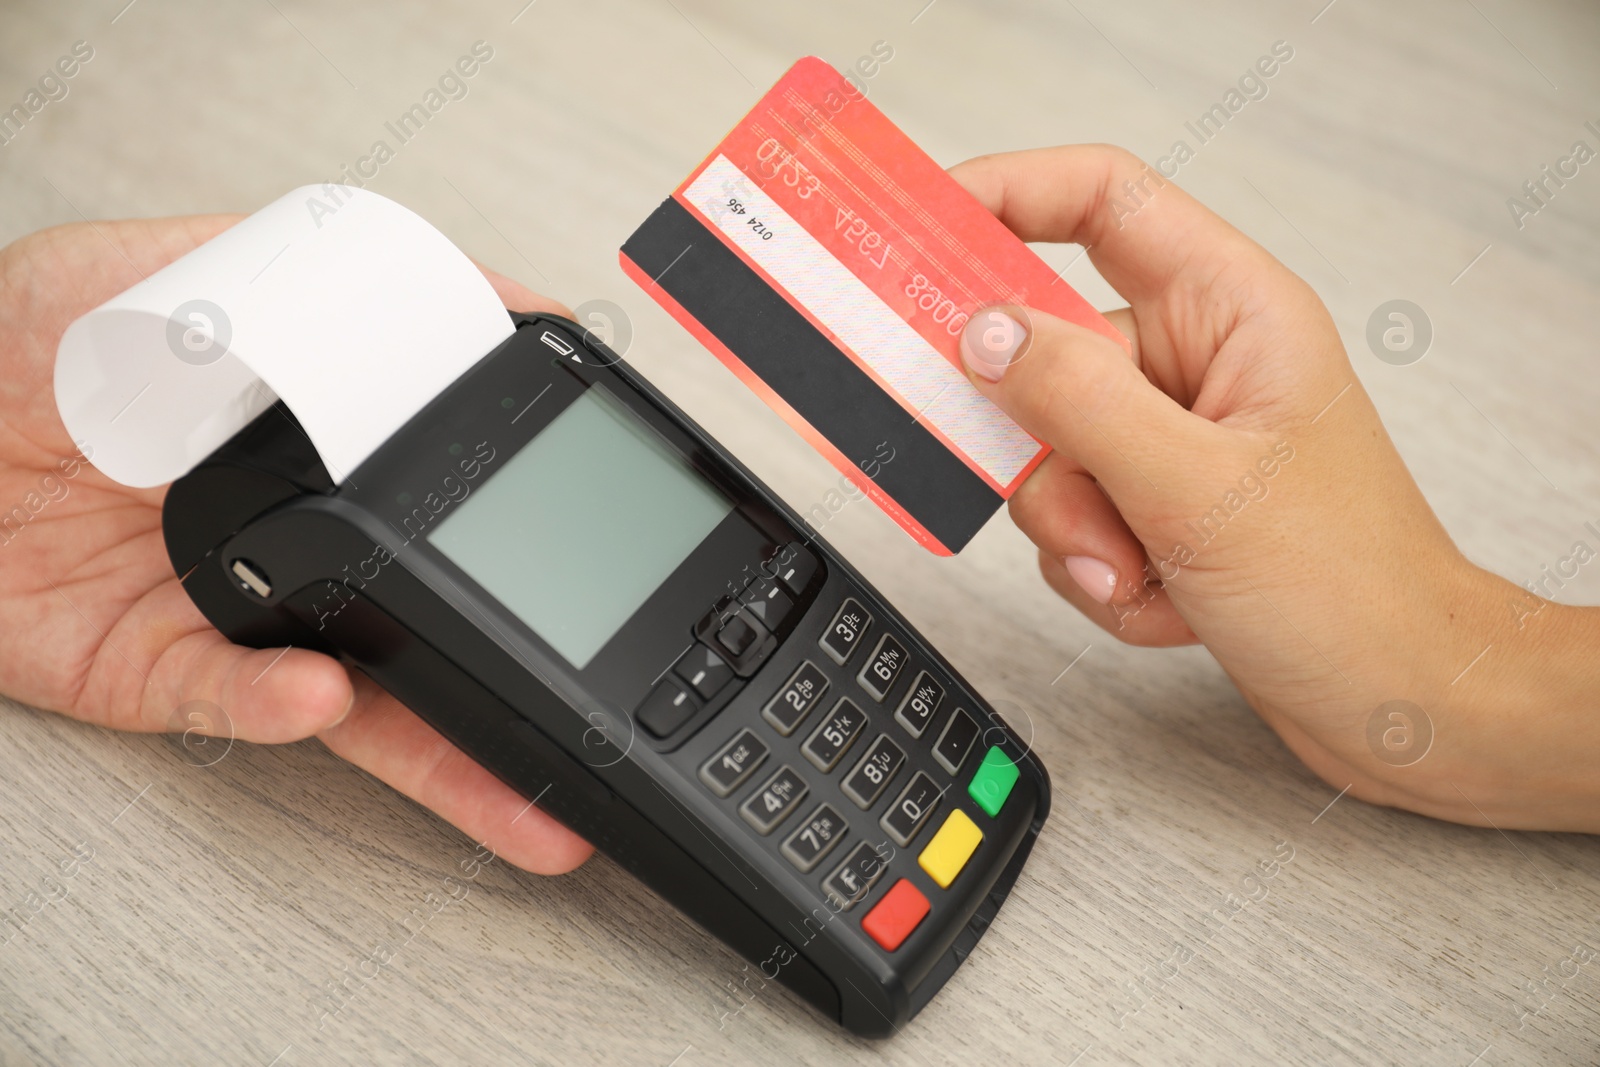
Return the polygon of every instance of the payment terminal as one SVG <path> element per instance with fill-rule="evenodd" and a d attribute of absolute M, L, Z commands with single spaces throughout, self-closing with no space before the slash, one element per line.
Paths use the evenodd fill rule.
<path fill-rule="evenodd" d="M 1049 779 L 1028 746 L 858 572 L 717 443 L 581 326 L 552 316 L 514 315 L 515 333 L 451 384 L 354 470 L 336 482 L 285 404 L 269 407 L 169 489 L 163 512 L 169 557 L 193 602 L 230 639 L 250 646 L 319 648 L 363 670 L 478 762 L 585 838 L 825 1016 L 858 1035 L 888 1036 L 919 1012 L 974 949 L 1013 885 L 1049 811 Z"/>

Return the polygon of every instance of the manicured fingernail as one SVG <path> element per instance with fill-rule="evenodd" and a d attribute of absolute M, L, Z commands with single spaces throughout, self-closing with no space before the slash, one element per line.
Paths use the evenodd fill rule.
<path fill-rule="evenodd" d="M 1099 603 L 1108 604 L 1115 592 L 1116 570 L 1107 563 L 1091 556 L 1065 556 L 1063 563 L 1071 577 L 1083 588 L 1085 592 Z"/>
<path fill-rule="evenodd" d="M 963 328 L 960 345 L 963 362 L 975 374 L 991 382 L 999 381 L 1007 368 L 1018 356 L 1028 336 L 1025 326 L 1010 314 L 997 309 L 983 309 L 974 314 Z"/>

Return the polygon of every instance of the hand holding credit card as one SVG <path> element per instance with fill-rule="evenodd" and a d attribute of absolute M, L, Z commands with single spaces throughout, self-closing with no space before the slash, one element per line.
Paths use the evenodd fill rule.
<path fill-rule="evenodd" d="M 1049 451 L 971 386 L 960 366 L 958 339 L 971 317 L 994 304 L 1029 305 L 1127 344 L 1119 332 L 865 98 L 859 87 L 813 56 L 797 62 L 621 248 L 624 270 L 924 547 L 946 556 L 963 548 Z"/>

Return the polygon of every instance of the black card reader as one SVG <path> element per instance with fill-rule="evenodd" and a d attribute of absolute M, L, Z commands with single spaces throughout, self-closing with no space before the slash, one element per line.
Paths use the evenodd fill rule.
<path fill-rule="evenodd" d="M 679 909 L 852 1033 L 887 1036 L 913 1017 L 966 959 L 1008 895 L 1049 811 L 1049 778 L 1027 745 L 839 554 L 717 443 L 585 329 L 555 316 L 512 315 L 517 329 L 336 485 L 286 405 L 265 411 L 168 490 L 162 519 L 169 556 L 193 602 L 230 640 L 250 646 L 318 648 L 363 670 L 479 763 L 624 866 Z"/>

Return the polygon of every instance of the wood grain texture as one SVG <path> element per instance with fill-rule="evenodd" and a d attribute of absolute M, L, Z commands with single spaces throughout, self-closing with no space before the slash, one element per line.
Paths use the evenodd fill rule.
<path fill-rule="evenodd" d="M 66 889 L 0 950 L 0 1063 L 457 1064 L 1058 1063 L 1479 1065 L 1600 1062 L 1600 970 L 1588 965 L 1520 1029 L 1524 983 L 1555 973 L 1578 941 L 1600 947 L 1600 855 L 1592 838 L 1470 830 L 1335 798 L 1255 719 L 1206 652 L 1120 648 L 1055 598 L 1037 577 L 1029 544 L 1001 517 L 957 560 L 932 559 L 865 504 L 848 506 L 824 530 L 990 698 L 1006 703 L 1055 776 L 1057 809 L 1001 918 L 943 994 L 899 1037 L 872 1045 L 834 1033 L 776 985 L 740 997 L 744 965 L 604 859 L 552 880 L 492 864 L 381 968 L 365 962 L 393 923 L 440 889 L 473 845 L 443 822 L 312 744 L 234 748 L 212 767 L 194 767 L 163 737 L 116 735 L 18 706 L 0 708 L 0 909 Z M 1574 0 L 1266 3 L 927 1 L 737 4 L 730 0 L 429 0 L 328 8 L 301 0 L 216 5 L 187 0 L 35 3 L 0 8 L 0 104 L 7 106 L 79 38 L 96 56 L 0 155 L 0 241 L 73 219 L 247 210 L 354 161 L 477 39 L 496 50 L 470 86 L 384 167 L 372 187 L 420 211 L 475 257 L 569 303 L 614 300 L 633 320 L 632 360 L 797 506 L 818 501 L 837 475 L 620 274 L 615 248 L 794 58 L 812 52 L 846 65 L 881 38 L 895 47 L 872 97 L 937 159 L 1066 141 L 1112 140 L 1154 160 L 1277 39 L 1296 56 L 1182 173 L 1179 181 L 1309 279 L 1329 304 L 1359 372 L 1442 519 L 1472 558 L 1522 581 L 1562 555 L 1600 510 L 1594 339 L 1600 332 L 1600 165 L 1590 165 L 1519 231 L 1503 202 L 1600 118 L 1600 13 Z M 1403 369 L 1378 362 L 1363 340 L 1371 310 L 1397 296 L 1423 305 L 1437 332 L 1428 358 Z M 1265 896 L 1224 920 L 1207 918 L 1256 866 L 1291 851 Z M 1121 302 L 1081 259 L 1065 275 L 1101 308 Z M 1598 570 L 1563 589 L 1563 600 L 1600 601 Z M 350 973 L 342 1010 L 324 1017 L 318 994 Z M 79 844 L 94 850 L 67 878 L 58 865 Z M 1041 248 L 1060 267 L 1076 248 Z"/>

